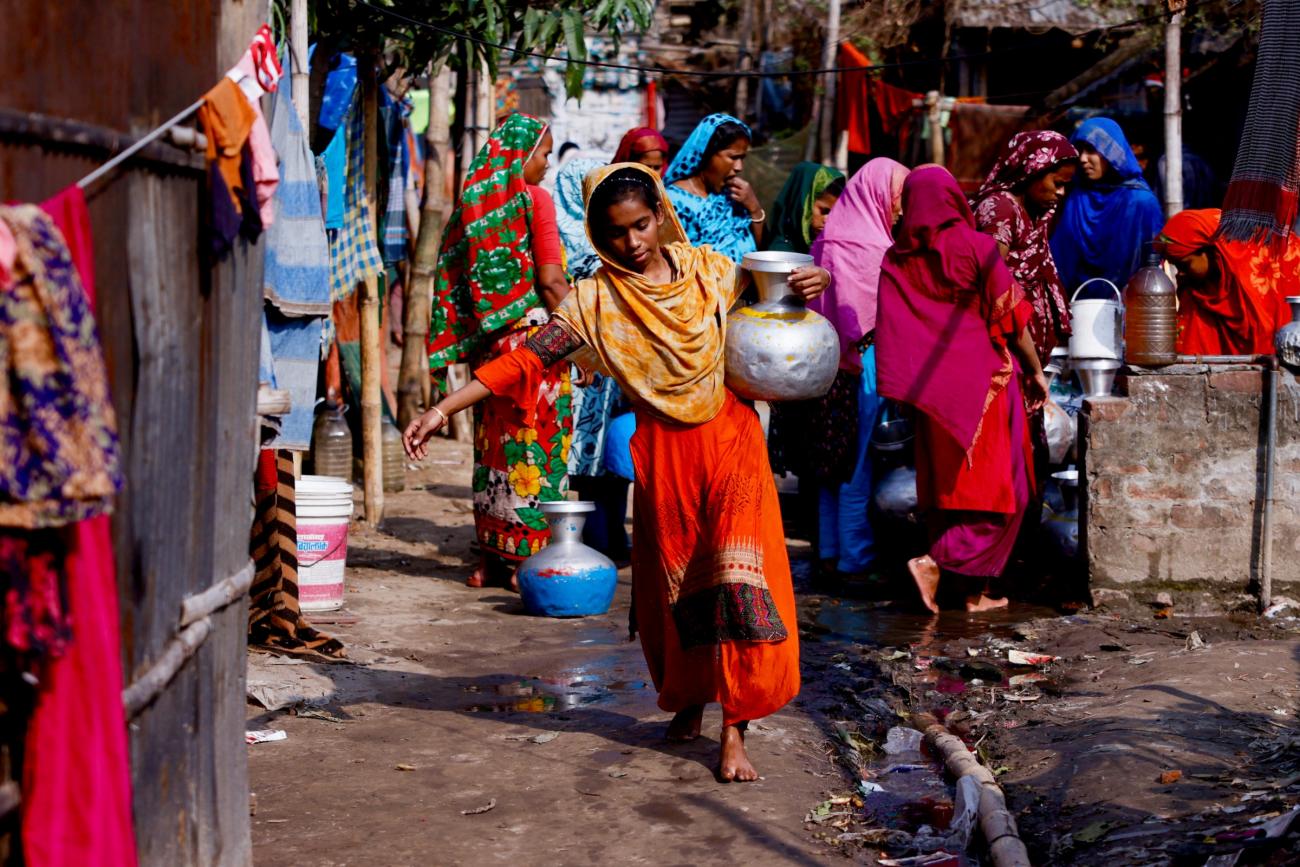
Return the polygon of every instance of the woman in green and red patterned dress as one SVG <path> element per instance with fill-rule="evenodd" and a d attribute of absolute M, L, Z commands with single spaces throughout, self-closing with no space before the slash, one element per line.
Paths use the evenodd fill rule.
<path fill-rule="evenodd" d="M 544 177 L 553 143 L 547 124 L 525 114 L 513 114 L 502 122 L 471 164 L 460 199 L 443 236 L 430 333 L 430 368 L 436 375 L 453 363 L 468 362 L 473 368 L 522 346 L 530 334 L 549 320 L 549 313 L 569 291 L 554 204 L 549 194 L 537 185 Z M 512 400 L 486 400 L 475 409 L 473 490 L 476 535 L 483 559 L 467 583 L 472 587 L 511 583 L 518 563 L 550 542 L 548 526 L 537 504 L 566 498 L 568 484 L 566 467 L 572 427 L 571 386 L 568 367 L 562 365 L 544 375 L 537 396 L 535 424 L 527 427 Z"/>

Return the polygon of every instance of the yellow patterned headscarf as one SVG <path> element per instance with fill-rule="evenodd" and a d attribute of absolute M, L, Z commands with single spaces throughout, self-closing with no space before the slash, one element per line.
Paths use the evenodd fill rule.
<path fill-rule="evenodd" d="M 741 289 L 737 267 L 731 259 L 706 247 L 691 247 L 657 173 L 639 164 L 622 162 L 592 171 L 584 181 L 584 202 L 587 207 L 587 232 L 603 264 L 592 279 L 580 280 L 554 313 L 586 346 L 575 360 L 611 374 L 631 397 L 667 419 L 685 424 L 699 424 L 713 419 L 725 401 L 724 362 L 725 318 Z M 602 234 L 593 230 L 592 221 L 604 218 L 590 213 L 590 202 L 597 187 L 617 171 L 630 169 L 639 172 L 657 193 L 666 215 L 660 231 L 661 248 L 675 270 L 673 281 L 661 285 L 619 265 L 602 246 Z"/>

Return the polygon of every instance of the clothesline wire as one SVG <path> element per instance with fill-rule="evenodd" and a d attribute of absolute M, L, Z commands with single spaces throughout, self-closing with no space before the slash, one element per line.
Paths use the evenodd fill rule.
<path fill-rule="evenodd" d="M 366 0 L 360 0 L 357 4 L 413 26 L 425 28 L 450 37 L 482 46 L 508 52 L 514 57 L 527 57 L 544 61 L 553 61 L 623 71 L 705 78 L 761 78 L 853 73 L 872 73 L 891 69 L 954 63 L 963 60 L 999 56 L 1031 50 L 1029 46 L 1013 50 L 988 51 L 982 53 L 860 66 L 778 71 L 743 70 L 725 71 L 676 69 L 660 66 L 646 66 L 595 60 L 574 59 L 524 50 L 430 22 L 413 18 L 395 10 L 376 5 Z M 1094 29 L 1094 31 L 1108 31 L 1166 19 L 1166 13 L 1160 13 Z M 1212 0 L 1193 0 L 1187 4 L 1187 10 L 1212 2 Z"/>
<path fill-rule="evenodd" d="M 84 190 L 148 145 L 166 134 L 170 129 L 196 112 L 203 106 L 205 100 L 201 98 L 139 139 L 133 144 L 76 182 L 76 186 Z"/>

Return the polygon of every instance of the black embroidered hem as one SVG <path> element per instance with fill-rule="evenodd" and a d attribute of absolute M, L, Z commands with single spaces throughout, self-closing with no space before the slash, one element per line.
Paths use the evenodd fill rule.
<path fill-rule="evenodd" d="M 680 599 L 673 608 L 673 615 L 683 651 L 699 646 L 718 644 L 725 641 L 778 641 L 786 638 L 788 634 L 769 592 L 766 588 L 744 583 L 726 583 Z"/>

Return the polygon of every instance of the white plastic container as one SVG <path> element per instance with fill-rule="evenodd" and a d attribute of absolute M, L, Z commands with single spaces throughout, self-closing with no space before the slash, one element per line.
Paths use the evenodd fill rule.
<path fill-rule="evenodd" d="M 302 611 L 324 611 L 337 610 L 343 606 L 348 527 L 353 511 L 352 484 L 348 481 L 337 477 L 304 475 L 297 481 L 296 495 L 299 602 Z"/>
<path fill-rule="evenodd" d="M 1069 340 L 1069 354 L 1072 359 L 1091 359 L 1123 361 L 1123 305 L 1121 291 L 1111 282 L 1103 278 L 1093 278 L 1080 285 L 1072 297 L 1070 306 L 1072 333 Z M 1099 283 L 1104 284 L 1113 293 L 1114 297 L 1080 299 L 1078 295 L 1091 285 Z"/>

